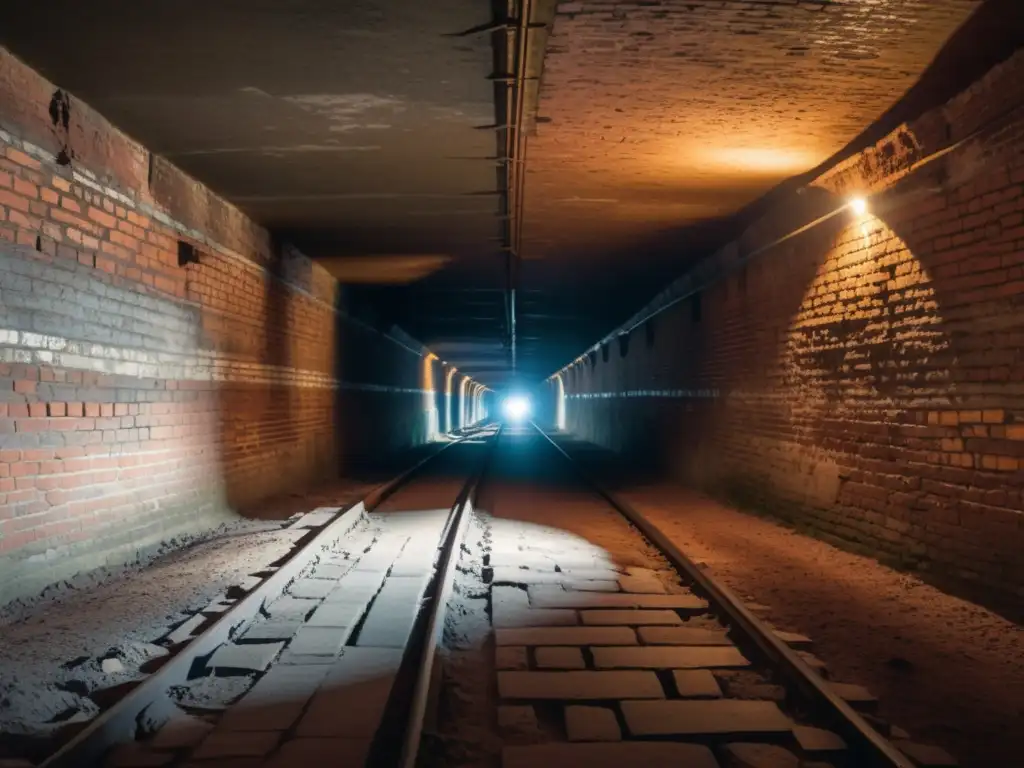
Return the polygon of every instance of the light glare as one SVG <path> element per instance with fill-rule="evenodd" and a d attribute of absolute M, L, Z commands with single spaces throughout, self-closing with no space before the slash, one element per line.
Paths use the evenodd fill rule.
<path fill-rule="evenodd" d="M 868 207 L 866 199 L 858 197 L 851 200 L 849 205 L 851 209 L 856 215 L 861 216 L 865 215 L 867 213 Z"/>
<path fill-rule="evenodd" d="M 510 396 L 503 402 L 503 410 L 507 419 L 511 421 L 521 421 L 526 419 L 530 413 L 530 404 L 529 399 L 523 396 Z"/>

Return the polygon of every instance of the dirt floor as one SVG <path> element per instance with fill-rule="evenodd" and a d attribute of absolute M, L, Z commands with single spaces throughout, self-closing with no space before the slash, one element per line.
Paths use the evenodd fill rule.
<path fill-rule="evenodd" d="M 741 512 L 674 485 L 642 485 L 616 489 L 618 493 L 642 512 L 691 557 L 705 563 L 741 597 L 771 607 L 764 616 L 779 628 L 808 634 L 815 642 L 815 653 L 827 663 L 834 680 L 863 684 L 881 699 L 879 715 L 910 732 L 915 741 L 941 745 L 958 758 L 964 768 L 1016 768 L 1024 763 L 1024 629 L 979 606 L 948 595 L 907 574 L 895 571 L 867 557 L 851 554 L 767 520 Z"/>
<path fill-rule="evenodd" d="M 95 717 L 117 693 L 154 670 L 169 652 L 159 641 L 184 621 L 290 552 L 307 530 L 286 528 L 291 516 L 322 506 L 344 506 L 362 497 L 373 485 L 339 481 L 305 494 L 293 494 L 267 503 L 204 537 L 169 542 L 162 554 L 130 567 L 80 576 L 51 589 L 34 600 L 3 606 L 0 616 L 0 757 L 34 756 L 50 737 L 62 738 L 60 732 Z"/>

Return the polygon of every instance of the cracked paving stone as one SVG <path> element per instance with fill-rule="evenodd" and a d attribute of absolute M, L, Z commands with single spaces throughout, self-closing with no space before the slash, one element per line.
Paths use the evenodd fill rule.
<path fill-rule="evenodd" d="M 773 702 L 718 700 L 622 701 L 621 707 L 630 733 L 634 736 L 702 735 L 723 734 L 768 734 L 789 732 L 794 724 Z"/>
<path fill-rule="evenodd" d="M 595 741 L 608 742 L 621 741 L 622 734 L 614 711 L 605 707 L 581 706 L 568 706 L 565 712 L 565 722 L 567 735 L 570 742 L 591 742 Z"/>
<path fill-rule="evenodd" d="M 799 768 L 800 762 L 796 756 L 784 748 L 775 745 L 752 743 L 732 743 L 724 746 L 722 750 L 727 768 Z"/>
<path fill-rule="evenodd" d="M 213 669 L 233 669 L 250 670 L 259 672 L 266 669 L 284 646 L 282 642 L 272 642 L 268 643 L 249 643 L 240 645 L 229 643 L 218 646 L 206 666 Z"/>
<path fill-rule="evenodd" d="M 844 740 L 839 735 L 828 730 L 806 726 L 794 726 L 793 734 L 802 749 L 807 752 L 828 752 L 845 750 L 847 746 Z"/>
<path fill-rule="evenodd" d="M 615 645 L 635 645 L 637 641 L 634 631 L 628 627 L 541 627 L 539 628 L 511 629 L 497 629 L 495 633 L 497 645 L 548 646 L 563 645 L 580 646 Z"/>
<path fill-rule="evenodd" d="M 498 675 L 499 696 L 504 699 L 545 699 L 590 700 L 633 699 L 664 699 L 664 692 L 656 675 L 647 671 L 573 671 L 551 672 L 523 671 L 500 671 Z"/>
<path fill-rule="evenodd" d="M 696 669 L 694 670 L 673 670 L 673 676 L 679 696 L 683 698 L 704 699 L 716 699 L 722 697 L 722 691 L 714 675 L 708 669 Z"/>
<path fill-rule="evenodd" d="M 650 645 L 716 646 L 730 646 L 734 645 L 727 635 L 726 630 L 714 630 L 671 626 L 673 627 L 640 627 L 638 632 L 641 642 Z"/>
<path fill-rule="evenodd" d="M 609 609 L 611 610 L 585 610 L 580 612 L 583 625 L 600 625 L 611 626 L 615 625 L 636 626 L 674 626 L 683 624 L 683 620 L 674 611 L 665 609 L 659 610 L 627 609 L 619 610 Z"/>
<path fill-rule="evenodd" d="M 519 646 L 500 646 L 495 648 L 495 665 L 497 670 L 524 670 L 529 668 L 529 662 L 526 648 Z"/>
<path fill-rule="evenodd" d="M 556 743 L 505 747 L 502 752 L 502 768 L 553 768 L 573 766 L 585 766 L 589 768 L 623 768 L 627 766 L 642 766 L 648 768 L 720 768 L 710 749 L 704 745 L 648 742 L 614 742 L 610 743 Z"/>
<path fill-rule="evenodd" d="M 681 669 L 704 668 L 732 668 L 749 666 L 749 661 L 734 647 L 704 646 L 639 646 L 635 647 L 593 647 L 592 652 L 595 666 L 600 669 Z"/>
<path fill-rule="evenodd" d="M 538 647 L 535 651 L 536 666 L 541 669 L 586 669 L 586 664 L 580 648 L 574 647 Z"/>

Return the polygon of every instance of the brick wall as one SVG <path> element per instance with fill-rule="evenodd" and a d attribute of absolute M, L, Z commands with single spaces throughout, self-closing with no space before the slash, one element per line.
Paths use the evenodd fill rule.
<path fill-rule="evenodd" d="M 943 107 L 899 129 L 879 144 L 838 164 L 672 286 L 648 308 L 669 307 L 630 332 L 590 351 L 561 372 L 567 390 L 568 427 L 580 435 L 654 464 L 666 472 L 745 505 L 770 512 L 843 544 L 928 572 L 952 587 L 997 603 L 1024 599 L 1024 167 L 1024 54 L 1018 54 Z M 870 212 L 859 218 L 845 203 L 854 195 L 866 196 Z"/>
<path fill-rule="evenodd" d="M 273 244 L 268 233 L 213 193 L 121 133 L 81 102 L 55 91 L 53 86 L 0 48 L 0 603 L 32 592 L 85 568 L 125 562 L 176 534 L 205 530 L 266 498 L 337 474 L 367 455 L 400 451 L 425 440 L 422 350 L 349 319 L 337 284 L 326 272 L 292 248 Z M 181 265 L 178 251 L 192 247 L 198 260 Z"/>

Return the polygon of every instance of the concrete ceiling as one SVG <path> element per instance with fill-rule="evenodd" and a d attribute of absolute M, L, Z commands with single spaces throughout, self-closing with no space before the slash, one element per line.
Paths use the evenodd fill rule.
<path fill-rule="evenodd" d="M 544 377 L 632 312 L 656 287 L 729 232 L 733 215 L 787 177 L 808 171 L 841 150 L 897 102 L 912 110 L 952 87 L 953 77 L 936 77 L 936 85 L 912 104 L 904 97 L 950 37 L 981 3 L 974 0 L 533 0 L 522 58 L 525 108 L 521 122 L 506 107 L 507 48 L 519 42 L 514 30 L 487 28 L 519 15 L 496 0 L 155 0 L 144 2 L 51 0 L 6 9 L 0 43 L 131 133 L 354 284 L 401 282 L 409 285 L 359 289 L 385 322 L 397 322 L 439 354 L 486 383 L 500 387 L 510 376 L 507 243 L 515 248 L 517 372 L 526 380 Z M 505 123 L 522 124 L 522 205 L 506 206 Z M 963 76 L 965 56 L 979 46 L 963 44 L 943 71 Z"/>

